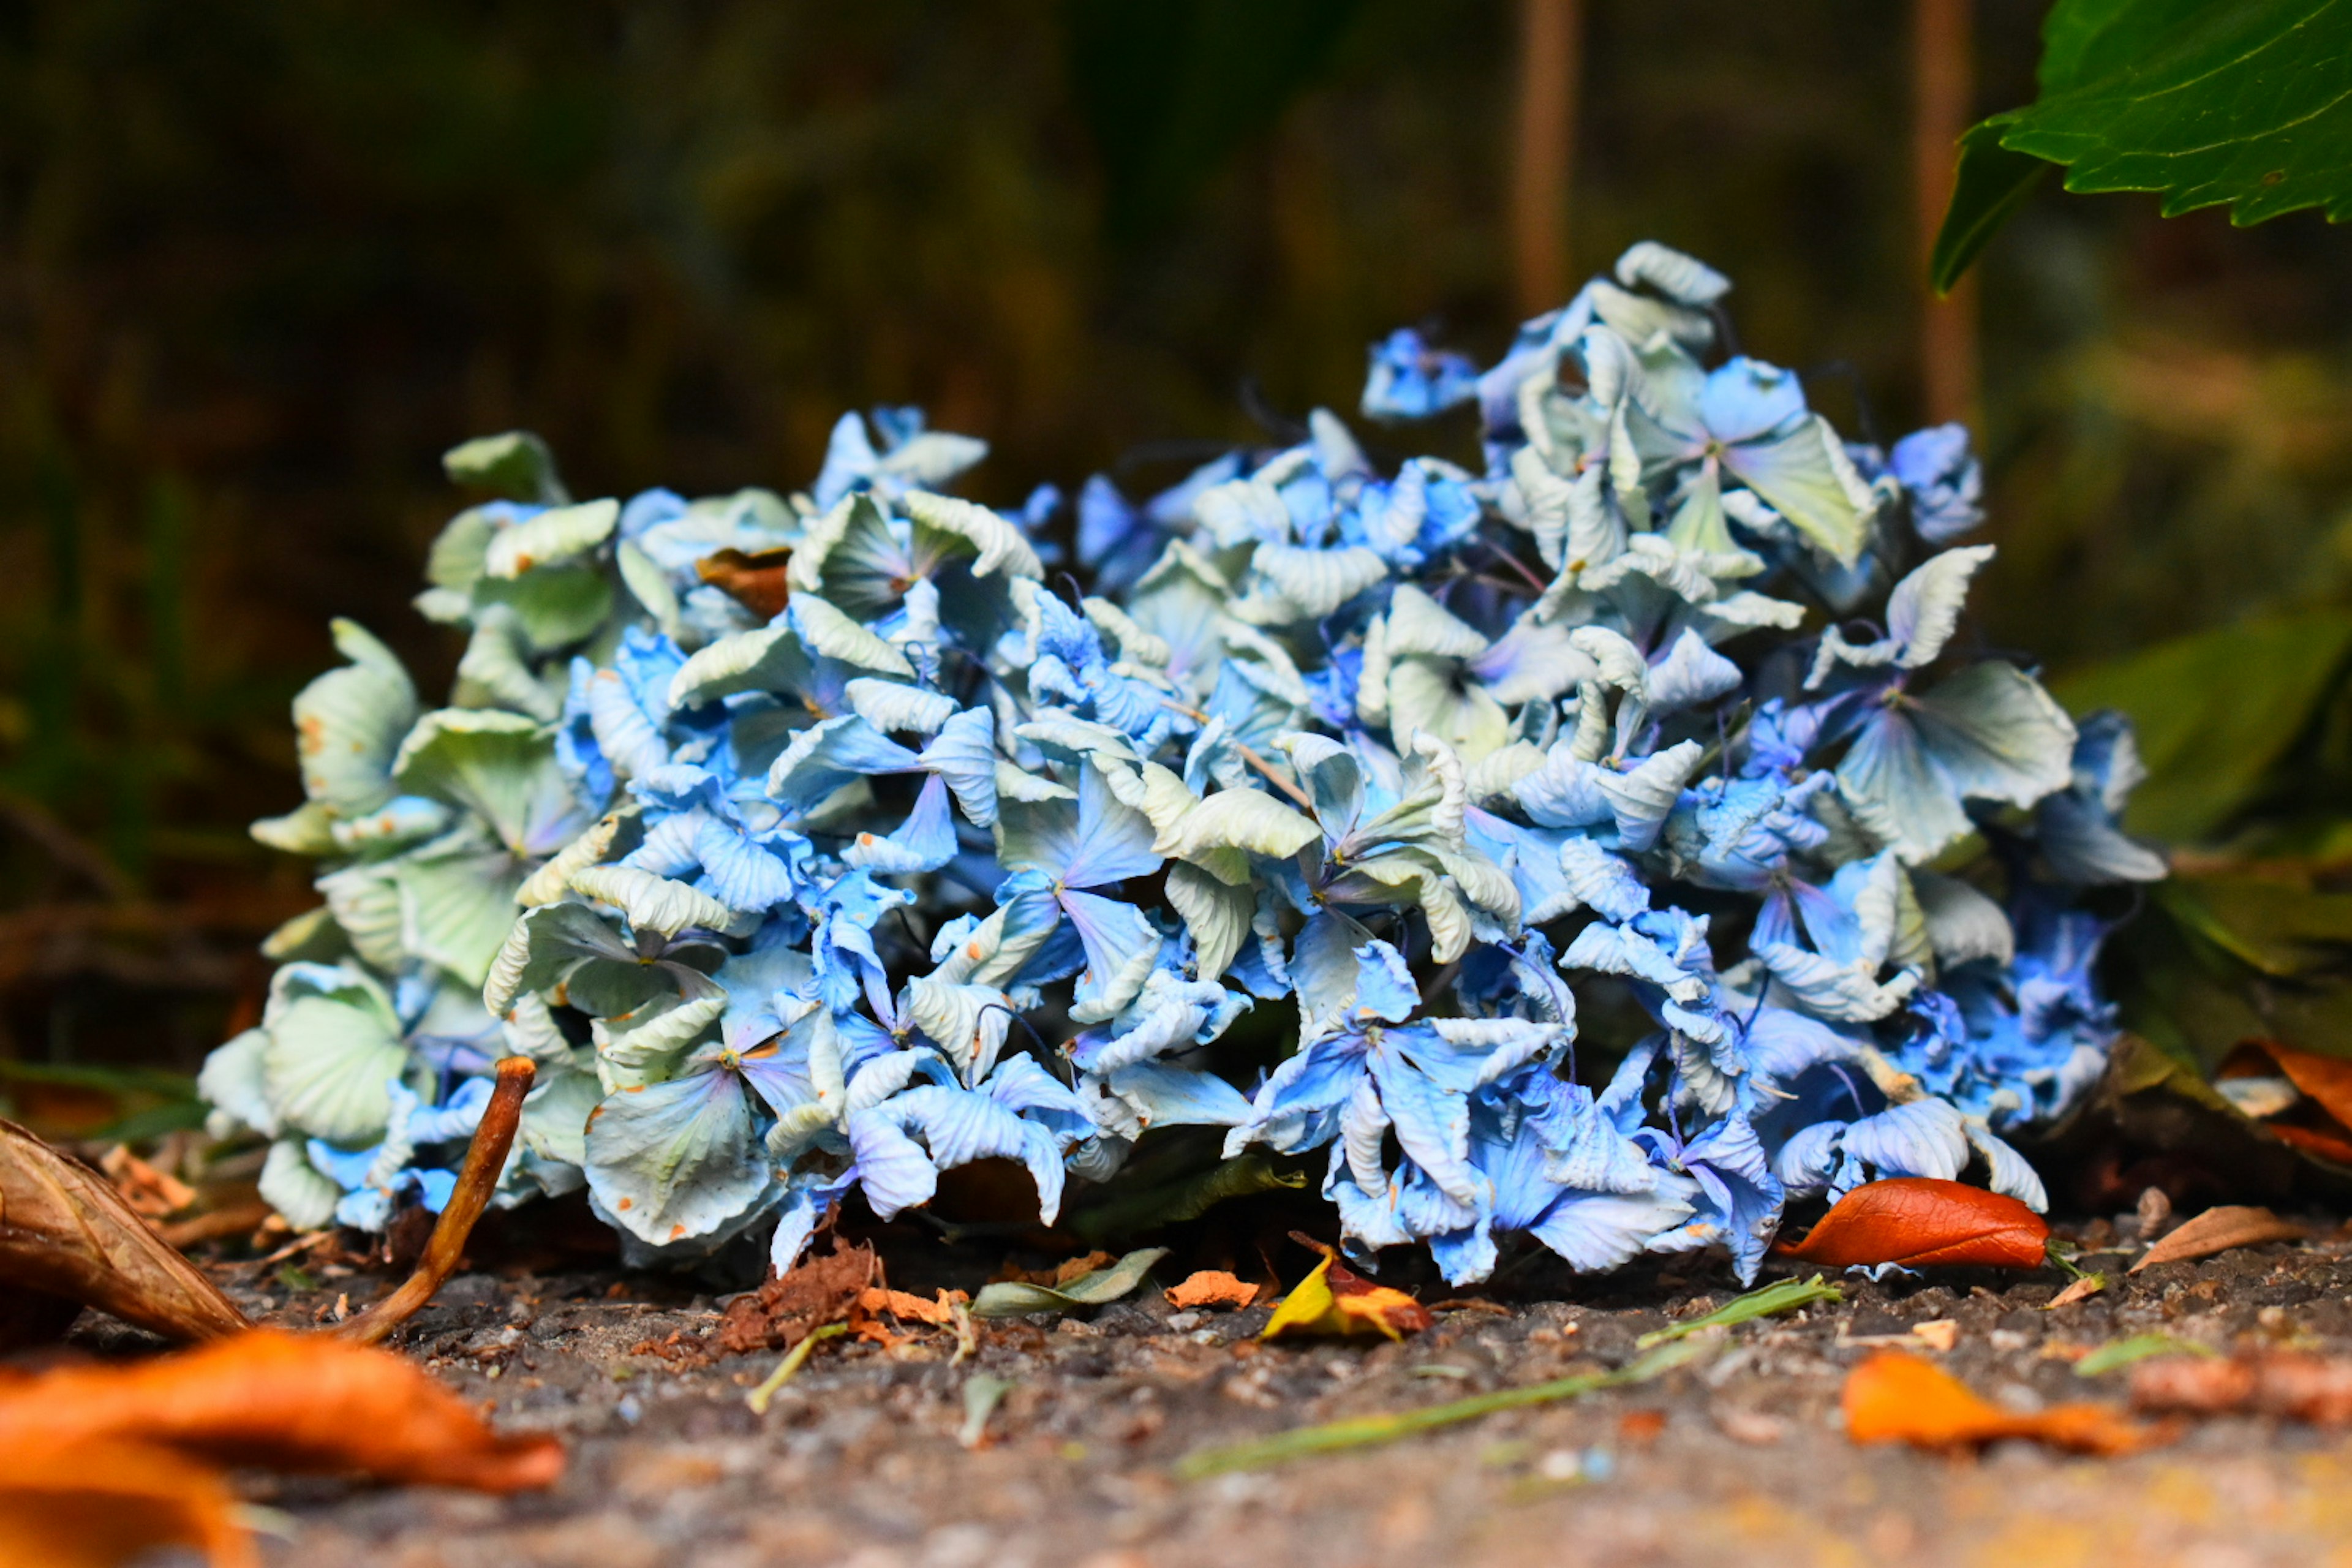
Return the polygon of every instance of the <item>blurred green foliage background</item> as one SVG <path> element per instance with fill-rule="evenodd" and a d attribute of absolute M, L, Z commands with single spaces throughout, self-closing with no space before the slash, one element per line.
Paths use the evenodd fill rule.
<path fill-rule="evenodd" d="M 844 408 L 907 401 L 994 444 L 977 493 L 1005 504 L 1172 438 L 1253 437 L 1250 409 L 1352 408 L 1370 338 L 1409 321 L 1490 357 L 1514 325 L 1507 236 L 1517 14 L 1507 0 L 984 0 L 819 5 L 799 0 L 26 0 L 0 10 L 0 1064 L 193 1063 L 260 994 L 255 938 L 311 900 L 298 867 L 249 843 L 243 823 L 297 798 L 286 700 L 330 658 L 327 617 L 357 616 L 439 685 L 457 649 L 409 609 L 427 540 L 452 509 L 436 455 L 467 435 L 521 426 L 546 435 L 580 494 L 804 484 Z M 1993 247 L 1981 277 L 1984 429 L 2000 559 L 1978 595 L 1981 636 L 2065 670 L 2166 637 L 2284 607 L 2352 604 L 2352 239 L 2307 214 L 2241 233 L 2212 214 L 2166 222 L 2140 197 L 2068 198 L 2050 189 Z M 1806 371 L 1814 397 L 1849 433 L 1896 436 L 1919 418 L 1922 268 L 1909 160 L 1909 11 L 1883 0 L 1587 0 L 1569 237 L 1579 276 L 1653 236 L 1724 268 L 1746 348 Z M 1979 110 L 2029 98 L 2041 5 L 1982 0 L 1975 16 Z M 2352 779 L 2352 739 L 2310 742 L 2307 789 Z"/>

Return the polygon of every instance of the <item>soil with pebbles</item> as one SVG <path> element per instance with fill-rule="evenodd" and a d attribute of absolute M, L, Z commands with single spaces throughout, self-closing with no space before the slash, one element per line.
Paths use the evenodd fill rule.
<path fill-rule="evenodd" d="M 1682 1258 L 1593 1279 L 1522 1268 L 1486 1298 L 1439 1304 L 1436 1327 L 1407 1342 L 1258 1342 L 1269 1309 L 1178 1313 L 1152 1288 L 1092 1313 L 982 1324 L 975 1354 L 958 1364 L 952 1331 L 925 1331 L 892 1347 L 838 1339 L 822 1344 L 761 1417 L 745 1400 L 779 1355 L 717 1356 L 718 1299 L 668 1279 L 601 1271 L 461 1275 L 397 1342 L 502 1426 L 562 1433 L 572 1462 L 552 1490 L 509 1498 L 255 1477 L 251 1495 L 275 1514 L 269 1563 L 411 1568 L 584 1564 L 604 1568 L 717 1568 L 836 1563 L 877 1568 L 1187 1568 L 1192 1564 L 1371 1565 L 1790 1563 L 2311 1564 L 2352 1541 L 2352 1435 L 2246 1418 L 2198 1423 L 2171 1446 L 2125 1460 L 2082 1459 L 2010 1443 L 1971 1458 L 1851 1446 L 1839 1428 L 1840 1380 L 1867 1350 L 1895 1342 L 1934 1357 L 1984 1394 L 2016 1406 L 2122 1397 L 2124 1375 L 2081 1378 L 2074 1363 L 2089 1346 L 2155 1329 L 2218 1346 L 2285 1343 L 2352 1354 L 2352 1237 L 2333 1233 L 2129 1274 L 2132 1220 L 2060 1230 L 2123 1249 L 2084 1259 L 2111 1279 L 2105 1293 L 2049 1311 L 2063 1278 L 1963 1270 L 1877 1283 L 1849 1276 L 1843 1302 L 1728 1331 L 1707 1357 L 1655 1383 L 1496 1415 L 1372 1449 L 1186 1484 L 1171 1468 L 1188 1451 L 1336 1417 L 1395 1410 L 1628 1362 L 1642 1332 L 1712 1309 L 1738 1292 L 1718 1265 Z M 269 1277 L 230 1268 L 223 1277 L 257 1317 L 304 1324 L 383 1289 L 374 1276 L 328 1267 Z M 888 1259 L 899 1288 L 975 1287 L 1002 1255 L 933 1247 Z M 975 1446 L 965 1446 L 966 1382 L 980 1373 L 1012 1384 Z"/>

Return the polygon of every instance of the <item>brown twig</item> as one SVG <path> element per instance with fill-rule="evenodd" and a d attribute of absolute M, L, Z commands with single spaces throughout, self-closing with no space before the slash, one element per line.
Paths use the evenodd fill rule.
<path fill-rule="evenodd" d="M 416 1269 L 399 1289 L 329 1331 L 362 1343 L 377 1343 L 424 1307 L 459 1265 L 467 1239 L 492 1195 L 519 1126 L 523 1102 L 534 1081 L 535 1067 L 527 1058 L 509 1057 L 497 1063 L 497 1083 L 474 1135 L 452 1195 L 444 1207 Z"/>
<path fill-rule="evenodd" d="M 1286 778 L 1269 762 L 1254 750 L 1237 740 L 1230 742 L 1241 757 L 1301 807 L 1311 813 L 1315 810 L 1314 802 L 1305 792 Z M 1163 698 L 1164 705 L 1202 723 L 1210 722 L 1210 715 L 1197 709 Z"/>

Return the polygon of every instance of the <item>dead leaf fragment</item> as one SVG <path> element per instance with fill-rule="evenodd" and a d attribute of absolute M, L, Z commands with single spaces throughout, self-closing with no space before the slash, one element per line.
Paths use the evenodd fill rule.
<path fill-rule="evenodd" d="M 793 1348 L 818 1326 L 845 1320 L 878 1273 L 878 1259 L 871 1247 L 836 1238 L 830 1253 L 810 1255 L 783 1277 L 772 1277 L 756 1289 L 730 1301 L 719 1330 L 719 1344 L 724 1353 L 738 1354 Z"/>
<path fill-rule="evenodd" d="M 117 1144 L 101 1158 L 100 1168 L 133 1209 L 149 1219 L 161 1219 L 192 1206 L 197 1194 L 184 1183 L 133 1154 L 126 1144 Z"/>
<path fill-rule="evenodd" d="M 2250 1352 L 2227 1360 L 2191 1356 L 2168 1356 L 2146 1362 L 2135 1369 L 2130 1388 L 2134 1406 L 2144 1411 L 2206 1415 L 2240 1413 L 2263 1414 L 2319 1425 L 2340 1426 L 2352 1422 L 2352 1359 L 2288 1352 Z"/>
<path fill-rule="evenodd" d="M 1925 1449 L 1970 1447 L 2003 1438 L 2025 1437 L 2074 1451 L 2100 1455 L 2124 1455 L 2167 1439 L 2168 1433 L 2132 1421 L 2108 1407 L 2086 1404 L 2060 1405 L 2033 1414 L 2012 1413 L 1982 1399 L 1950 1374 L 1913 1354 L 1891 1351 L 1875 1353 L 1849 1373 L 1841 1399 L 1849 1436 L 1856 1443 L 1904 1442 Z"/>
<path fill-rule="evenodd" d="M 1162 1294 L 1171 1306 L 1182 1310 L 1222 1307 L 1244 1308 L 1255 1302 L 1259 1288 L 1224 1270 L 1199 1270 Z"/>
<path fill-rule="evenodd" d="M 784 549 L 751 553 L 730 548 L 715 552 L 697 562 L 697 573 L 703 582 L 713 584 L 761 616 L 771 620 L 784 610 L 790 593 L 787 576 L 791 551 Z"/>
<path fill-rule="evenodd" d="M 82 1365 L 0 1382 L 0 1563 L 14 1568 L 109 1568 L 156 1545 L 181 1544 L 205 1551 L 213 1568 L 247 1568 L 257 1558 L 236 1521 L 225 1471 L 232 1464 L 313 1472 L 356 1472 L 382 1481 L 454 1485 L 497 1492 L 551 1485 L 564 1468 L 564 1449 L 551 1435 L 499 1437 L 451 1392 L 404 1358 L 330 1337 L 250 1331 L 184 1353 L 138 1363 Z"/>
<path fill-rule="evenodd" d="M 1294 1232 L 1292 1239 L 1323 1253 L 1323 1260 L 1277 1306 L 1260 1339 L 1267 1340 L 1296 1335 L 1351 1336 L 1380 1334 L 1394 1342 L 1428 1328 L 1435 1321 L 1426 1308 L 1405 1293 L 1372 1283 L 1339 1264 L 1337 1249 Z"/>
<path fill-rule="evenodd" d="M 1940 1352 L 1949 1352 L 1956 1346 L 1958 1331 L 1957 1320 L 1944 1319 L 1914 1323 L 1910 1327 L 1910 1333 L 1930 1348 Z"/>
<path fill-rule="evenodd" d="M 1906 1266 L 1965 1265 L 2034 1268 L 2043 1264 L 2049 1230 L 2046 1221 L 2019 1200 L 1952 1181 L 1906 1176 L 1868 1183 L 1847 1193 L 1799 1244 L 1781 1244 L 1774 1249 L 1783 1256 L 1829 1267 L 1895 1263 Z"/>
<path fill-rule="evenodd" d="M 860 1291 L 856 1301 L 856 1310 L 870 1314 L 887 1311 L 903 1322 L 917 1322 L 934 1327 L 951 1326 L 955 1320 L 955 1305 L 970 1300 L 964 1292 L 940 1290 L 935 1299 L 927 1299 L 907 1292 L 881 1288 L 867 1288 Z"/>
<path fill-rule="evenodd" d="M 491 1432 L 457 1395 L 405 1359 L 323 1335 L 293 1335 L 257 1329 L 184 1353 L 135 1363 L 73 1366 L 0 1384 L 0 1456 L 57 1450 L 103 1441 L 158 1445 L 186 1455 L 307 1471 L 360 1471 L 378 1479 L 507 1491 L 548 1485 L 563 1468 L 562 1446 L 548 1435 L 503 1438 Z"/>
<path fill-rule="evenodd" d="M 249 1326 L 244 1316 L 193 1264 L 165 1244 L 116 1188 L 100 1175 L 65 1157 L 26 1129 L 0 1121 L 0 1285 L 10 1291 L 33 1290 L 94 1307 L 174 1341 L 199 1341 L 236 1332 Z"/>
<path fill-rule="evenodd" d="M 2044 1310 L 2053 1310 L 2085 1300 L 2105 1289 L 2107 1282 L 2104 1274 L 2089 1274 L 2073 1280 L 2046 1304 Z"/>
<path fill-rule="evenodd" d="M 2209 1209 L 2183 1224 L 2150 1247 L 2128 1269 L 2132 1274 L 2161 1263 L 2200 1258 L 2238 1247 L 2282 1240 L 2300 1239 L 2305 1233 L 2303 1226 L 2281 1219 L 2267 1208 L 2254 1205 L 2223 1205 Z"/>

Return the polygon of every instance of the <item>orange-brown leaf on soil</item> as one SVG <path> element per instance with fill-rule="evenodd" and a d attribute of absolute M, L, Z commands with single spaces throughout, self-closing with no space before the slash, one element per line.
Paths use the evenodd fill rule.
<path fill-rule="evenodd" d="M 325 1336 L 253 1331 L 185 1352 L 137 1363 L 72 1366 L 0 1383 L 0 1473 L 19 1455 L 66 1452 L 96 1444 L 142 1443 L 226 1464 L 254 1464 L 291 1470 L 363 1473 L 379 1480 L 455 1485 L 499 1493 L 550 1484 L 561 1474 L 565 1458 L 561 1442 L 545 1434 L 501 1438 L 454 1394 L 404 1357 Z"/>
<path fill-rule="evenodd" d="M 235 1516 L 236 1501 L 221 1469 L 152 1444 L 97 1442 L 63 1449 L 8 1449 L 0 1462 L 0 1568 L 113 1568 L 157 1547 L 182 1546 L 202 1552 L 214 1568 L 252 1568 L 258 1559 Z"/>
<path fill-rule="evenodd" d="M 1244 1308 L 1255 1301 L 1259 1288 L 1223 1270 L 1198 1270 L 1163 1294 L 1170 1304 L 1182 1310 L 1219 1307 Z"/>
<path fill-rule="evenodd" d="M 156 1221 L 192 1206 L 197 1195 L 185 1183 L 133 1154 L 126 1144 L 116 1144 L 101 1158 L 100 1168 L 135 1212 Z"/>
<path fill-rule="evenodd" d="M 812 1253 L 781 1278 L 773 1277 L 729 1303 L 719 1329 L 719 1345 L 726 1353 L 743 1354 L 766 1350 L 789 1350 L 818 1327 L 845 1319 L 864 1291 L 878 1278 L 879 1262 L 872 1247 L 842 1240 L 836 1234 L 830 1253 Z"/>
<path fill-rule="evenodd" d="M 208 1340 L 248 1328 L 245 1316 L 192 1264 L 168 1246 L 108 1179 L 59 1153 L 26 1129 L 0 1121 L 0 1292 L 36 1291 L 91 1306 L 175 1341 Z"/>
<path fill-rule="evenodd" d="M 2145 1411 L 2192 1415 L 2261 1414 L 2328 1426 L 2352 1424 L 2352 1359 L 2280 1351 L 2253 1351 L 2228 1359 L 2189 1356 L 2167 1356 L 2146 1361 L 2134 1370 L 2130 1392 L 2135 1407 Z"/>
<path fill-rule="evenodd" d="M 1024 1268 L 1008 1260 L 992 1278 L 992 1282 L 1026 1283 L 1058 1289 L 1075 1279 L 1106 1268 L 1117 1260 L 1115 1255 L 1108 1251 L 1095 1250 L 1083 1255 L 1064 1259 L 1050 1268 L 1039 1269 Z"/>
<path fill-rule="evenodd" d="M 1858 1443 L 1904 1442 L 1924 1448 L 1969 1447 L 2011 1436 L 2028 1438 L 2079 1452 L 2102 1455 L 2126 1454 L 2168 1439 L 2169 1433 L 2132 1421 L 2108 1407 L 2085 1404 L 2062 1405 L 2030 1414 L 2011 1413 L 1979 1397 L 1953 1376 L 1923 1359 L 1903 1352 L 1885 1351 L 1874 1354 L 1849 1373 L 1841 1399 L 1849 1437 Z"/>
<path fill-rule="evenodd" d="M 1800 1243 L 1779 1245 L 1777 1253 L 1829 1268 L 1894 1263 L 1906 1266 L 1965 1265 L 2030 1268 L 2042 1266 L 2049 1232 L 2047 1222 L 2021 1201 L 1953 1181 L 1905 1176 L 1859 1185 L 1842 1198 Z"/>
<path fill-rule="evenodd" d="M 2135 1273 L 2161 1263 L 2197 1259 L 2234 1248 L 2275 1241 L 2299 1239 L 2305 1234 L 2304 1226 L 2282 1219 L 2267 1208 L 2256 1205 L 2222 1205 L 2208 1209 L 2158 1240 L 2127 1270 Z"/>
<path fill-rule="evenodd" d="M 935 1299 L 926 1299 L 910 1293 L 885 1288 L 866 1288 L 859 1293 L 856 1304 L 859 1310 L 871 1315 L 887 1311 L 903 1322 L 919 1322 L 931 1326 L 948 1326 L 954 1322 L 954 1304 L 969 1300 L 965 1292 L 940 1290 Z"/>
<path fill-rule="evenodd" d="M 715 585 L 761 617 L 772 619 L 784 609 L 790 595 L 787 575 L 791 551 L 779 550 L 750 553 L 731 548 L 715 552 L 697 563 L 697 573 L 703 582 Z"/>

